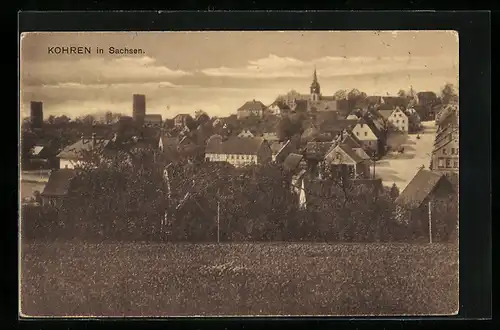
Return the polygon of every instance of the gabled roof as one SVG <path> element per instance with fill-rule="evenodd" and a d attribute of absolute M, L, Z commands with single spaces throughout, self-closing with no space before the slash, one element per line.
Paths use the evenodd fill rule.
<path fill-rule="evenodd" d="M 224 141 L 219 144 L 208 144 L 206 148 L 206 153 L 223 154 L 255 155 L 256 155 L 265 141 L 262 137 L 245 138 L 235 137 L 233 136 Z"/>
<path fill-rule="evenodd" d="M 69 159 L 79 159 L 82 157 L 81 153 L 85 151 L 92 151 L 92 138 L 84 138 L 73 144 L 64 148 L 56 157 L 62 158 Z M 95 138 L 95 147 L 97 150 L 101 150 L 105 148 L 111 141 L 107 139 L 101 139 Z"/>
<path fill-rule="evenodd" d="M 360 118 L 358 121 L 359 124 L 363 124 L 367 125 L 374 134 L 378 139 L 382 139 L 382 132 L 374 123 L 375 120 L 368 120 L 364 118 Z"/>
<path fill-rule="evenodd" d="M 262 102 L 254 100 L 250 101 L 248 101 L 241 106 L 237 111 L 263 111 L 266 107 Z"/>
<path fill-rule="evenodd" d="M 41 195 L 46 197 L 67 196 L 70 188 L 71 180 L 76 176 L 76 172 L 72 169 L 59 169 L 51 172 L 49 179 Z"/>
<path fill-rule="evenodd" d="M 439 174 L 422 168 L 416 174 L 406 187 L 401 193 L 396 200 L 396 204 L 412 209 L 414 208 L 418 208 L 422 203 L 433 191 L 441 180 L 446 180 L 443 174 Z"/>
<path fill-rule="evenodd" d="M 394 109 L 387 110 L 381 109 L 379 109 L 378 112 L 382 118 L 383 117 L 386 121 L 389 118 L 392 113 L 393 113 Z"/>
<path fill-rule="evenodd" d="M 362 162 L 364 161 L 352 148 L 345 144 L 340 144 L 328 150 L 328 153 L 324 156 L 327 156 L 327 161 L 333 161 L 336 159 L 334 155 L 338 150 L 339 149 L 347 155 L 353 162 L 357 164 Z"/>

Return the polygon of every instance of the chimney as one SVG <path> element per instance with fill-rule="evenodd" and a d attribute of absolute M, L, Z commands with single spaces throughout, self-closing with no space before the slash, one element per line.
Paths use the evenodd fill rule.
<path fill-rule="evenodd" d="M 91 142 L 91 147 L 94 148 L 96 143 L 96 133 L 92 133 Z"/>
<path fill-rule="evenodd" d="M 81 137 L 82 143 L 85 143 L 85 137 L 83 133 L 82 132 Z"/>

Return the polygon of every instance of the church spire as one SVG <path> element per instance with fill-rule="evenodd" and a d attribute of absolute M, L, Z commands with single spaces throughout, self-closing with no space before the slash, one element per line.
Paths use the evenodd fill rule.
<path fill-rule="evenodd" d="M 311 97 L 311 101 L 315 102 L 318 101 L 319 101 L 321 92 L 320 91 L 320 85 L 318 81 L 317 76 L 316 65 L 314 68 L 313 79 L 313 81 L 310 88 Z"/>

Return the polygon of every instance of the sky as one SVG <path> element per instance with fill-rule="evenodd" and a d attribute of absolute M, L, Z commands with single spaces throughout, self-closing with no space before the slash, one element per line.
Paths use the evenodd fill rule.
<path fill-rule="evenodd" d="M 226 116 L 235 112 L 245 102 L 254 99 L 270 105 L 276 97 L 293 89 L 301 93 L 308 93 L 314 69 L 316 68 L 322 94 L 331 96 L 338 90 L 356 88 L 370 95 L 395 95 L 400 89 L 438 92 L 447 83 L 458 85 L 458 34 L 452 31 L 281 31 L 230 32 L 213 31 L 209 32 L 112 32 L 28 33 L 21 36 L 20 64 L 21 116 L 29 115 L 29 101 L 42 101 L 44 105 L 44 116 L 65 114 L 73 118 L 84 114 L 112 111 L 130 115 L 132 111 L 132 94 L 146 94 L 146 113 L 172 117 L 179 113 L 193 113 L 201 108 L 212 116 Z M 91 48 L 92 54 L 52 54 L 47 49 L 58 46 L 63 47 L 79 46 Z M 141 49 L 143 54 L 121 55 L 107 53 L 109 47 L 119 48 Z M 96 52 L 97 46 L 105 50 L 101 55 Z"/>

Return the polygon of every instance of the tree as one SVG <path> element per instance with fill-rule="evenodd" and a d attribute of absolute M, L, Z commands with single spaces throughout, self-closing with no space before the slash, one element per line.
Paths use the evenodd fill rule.
<path fill-rule="evenodd" d="M 203 125 L 209 122 L 210 120 L 210 116 L 204 111 L 200 109 L 195 112 L 195 121 L 196 121 L 198 125 Z"/>
<path fill-rule="evenodd" d="M 280 141 L 284 141 L 289 139 L 295 135 L 300 134 L 301 126 L 301 122 L 297 119 L 292 119 L 287 116 L 282 118 L 281 118 L 277 126 L 277 134 L 278 138 Z"/>
<path fill-rule="evenodd" d="M 54 115 L 50 115 L 47 120 L 48 123 L 52 125 L 53 124 L 55 123 L 55 117 Z"/>
<path fill-rule="evenodd" d="M 443 104 L 454 104 L 458 103 L 458 97 L 456 89 L 454 85 L 450 83 L 448 83 L 442 88 L 441 93 L 441 100 Z"/>
<path fill-rule="evenodd" d="M 397 94 L 398 96 L 403 98 L 407 97 L 407 95 L 406 91 L 405 91 L 402 89 L 400 89 Z"/>
<path fill-rule="evenodd" d="M 93 125 L 96 121 L 94 116 L 92 115 L 87 115 L 83 117 L 82 120 L 85 125 Z"/>
<path fill-rule="evenodd" d="M 395 183 L 394 182 L 390 190 L 390 197 L 394 200 L 398 197 L 400 192 L 398 187 L 397 187 Z"/>
<path fill-rule="evenodd" d="M 342 89 L 334 93 L 334 99 L 337 100 L 343 100 L 347 99 L 347 91 Z"/>
<path fill-rule="evenodd" d="M 113 115 L 111 111 L 106 111 L 104 116 L 105 120 L 105 123 L 108 125 L 112 123 L 113 119 Z"/>
<path fill-rule="evenodd" d="M 71 119 L 67 116 L 66 115 L 62 115 L 57 117 L 54 119 L 54 124 L 59 125 L 65 125 L 69 123 Z"/>

